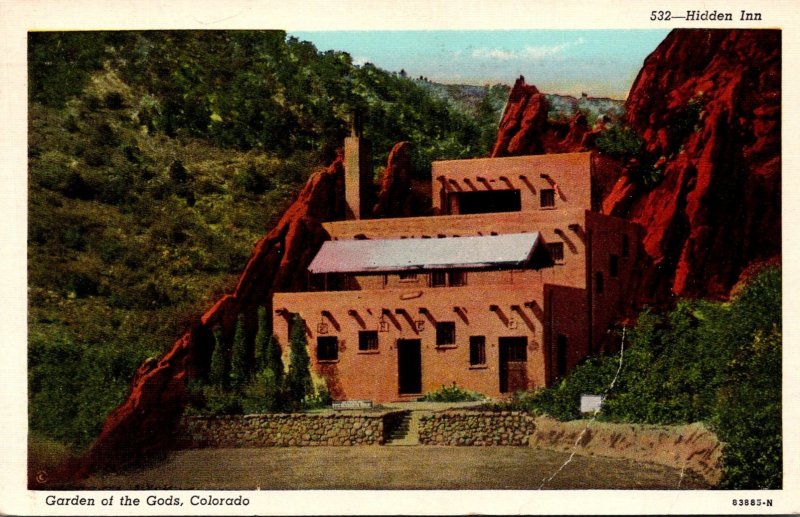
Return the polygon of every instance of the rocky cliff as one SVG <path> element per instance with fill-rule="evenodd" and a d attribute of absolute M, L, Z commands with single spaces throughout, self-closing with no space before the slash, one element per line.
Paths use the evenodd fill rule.
<path fill-rule="evenodd" d="M 399 142 L 394 146 L 389 155 L 386 168 L 383 175 L 376 203 L 373 209 L 373 217 L 404 217 L 415 215 L 413 205 L 410 201 L 412 185 L 411 174 L 411 147 L 409 142 Z"/>
<path fill-rule="evenodd" d="M 510 93 L 504 113 L 498 128 L 498 133 L 496 141 L 491 153 L 492 157 L 512 156 L 527 154 L 544 154 L 543 138 L 547 129 L 547 118 L 548 110 L 545 96 L 534 86 L 525 83 L 525 79 L 521 76 L 516 81 Z"/>
<path fill-rule="evenodd" d="M 763 30 L 676 30 L 648 57 L 631 90 L 626 104 L 629 124 L 643 137 L 646 152 L 661 180 L 653 187 L 643 187 L 632 172 L 621 177 L 604 201 L 603 211 L 636 221 L 645 228 L 644 248 L 654 262 L 645 279 L 643 295 L 656 296 L 665 293 L 681 296 L 726 296 L 748 264 L 774 258 L 781 254 L 781 31 Z"/>
<path fill-rule="evenodd" d="M 593 160 L 596 209 L 640 223 L 644 229 L 644 248 L 651 261 L 643 275 L 638 299 L 657 302 L 675 296 L 726 297 L 747 265 L 779 257 L 781 250 L 780 110 L 781 96 L 781 31 L 763 30 L 674 30 L 645 61 L 626 101 L 627 122 L 643 139 L 643 152 L 633 160 L 619 160 L 597 153 Z M 588 150 L 594 147 L 598 134 L 576 116 L 566 137 L 558 139 L 547 121 L 547 106 L 538 90 L 520 78 L 513 87 L 498 133 L 492 156 L 500 156 Z"/>
<path fill-rule="evenodd" d="M 595 117 L 602 113 L 602 118 L 613 112 L 620 110 L 620 102 L 609 99 L 598 99 L 585 96 L 579 99 L 567 96 L 542 94 L 535 86 L 526 84 L 522 75 L 516 81 L 510 92 L 504 113 L 499 125 L 497 138 L 491 152 L 492 157 L 584 151 L 591 148 L 602 124 L 598 122 L 595 128 L 590 128 L 586 113 L 592 113 Z"/>

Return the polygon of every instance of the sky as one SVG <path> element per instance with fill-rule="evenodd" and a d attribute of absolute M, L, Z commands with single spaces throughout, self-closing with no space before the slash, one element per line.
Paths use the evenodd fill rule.
<path fill-rule="evenodd" d="M 481 85 L 498 83 L 511 84 L 521 75 L 542 92 L 578 96 L 586 92 L 589 96 L 625 99 L 629 90 L 645 59 L 668 34 L 668 30 L 516 30 L 510 31 L 494 30 L 449 31 L 430 30 L 426 31 L 292 31 L 288 35 L 312 42 L 320 51 L 335 50 L 348 52 L 357 64 L 368 62 L 389 71 L 405 70 L 410 77 L 423 76 L 434 82 Z"/>

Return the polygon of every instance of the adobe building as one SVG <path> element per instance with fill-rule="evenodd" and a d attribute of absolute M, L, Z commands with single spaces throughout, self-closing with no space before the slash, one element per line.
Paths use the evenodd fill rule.
<path fill-rule="evenodd" d="M 591 153 L 574 153 L 433 162 L 432 172 L 433 216 L 386 219 L 360 219 L 364 212 L 363 185 L 373 177 L 367 156 L 369 146 L 356 134 L 345 141 L 345 175 L 348 220 L 323 223 L 330 239 L 322 245 L 310 265 L 308 291 L 274 293 L 274 332 L 285 352 L 289 349 L 290 322 L 295 313 L 304 319 L 314 375 L 325 378 L 334 400 L 411 401 L 424 394 L 452 384 L 493 397 L 551 384 L 596 351 L 612 323 L 620 316 L 638 259 L 640 234 L 635 224 L 591 211 Z"/>

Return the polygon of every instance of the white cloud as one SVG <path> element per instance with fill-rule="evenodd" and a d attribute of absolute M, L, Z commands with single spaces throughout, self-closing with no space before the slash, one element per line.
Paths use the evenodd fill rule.
<path fill-rule="evenodd" d="M 479 59 L 491 59 L 501 61 L 507 61 L 515 59 L 524 60 L 538 60 L 563 54 L 567 49 L 584 44 L 585 40 L 580 36 L 577 40 L 556 45 L 544 46 L 528 46 L 521 51 L 517 51 L 494 48 L 489 48 L 483 47 L 476 49 L 472 52 L 472 57 Z"/>
<path fill-rule="evenodd" d="M 507 61 L 518 57 L 516 52 L 499 49 L 477 48 L 472 53 L 472 57 L 480 59 L 491 59 L 503 61 Z"/>

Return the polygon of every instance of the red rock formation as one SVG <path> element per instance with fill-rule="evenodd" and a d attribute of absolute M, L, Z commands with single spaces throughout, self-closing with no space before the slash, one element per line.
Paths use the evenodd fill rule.
<path fill-rule="evenodd" d="M 159 359 L 148 360 L 136 372 L 127 399 L 107 417 L 100 434 L 84 458 L 76 475 L 84 476 L 96 470 L 121 466 L 163 449 L 168 446 L 187 397 L 187 381 L 208 367 L 213 341 L 210 329 L 219 323 L 227 333 L 231 333 L 238 315 L 243 312 L 252 322 L 259 305 L 269 307 L 273 290 L 299 290 L 306 276 L 305 271 L 314 254 L 326 237 L 320 222 L 343 218 L 343 163 L 340 156 L 332 165 L 312 176 L 295 201 L 272 230 L 258 242 L 233 292 L 224 296 L 195 323 L 192 328 L 173 345 L 172 349 Z"/>
<path fill-rule="evenodd" d="M 653 264 L 644 273 L 640 296 L 646 300 L 663 300 L 670 295 L 725 297 L 741 272 L 749 263 L 781 254 L 780 189 L 780 31 L 759 30 L 676 30 L 648 57 L 631 90 L 626 105 L 629 123 L 643 138 L 646 152 L 640 161 L 627 163 L 596 155 L 593 160 L 593 205 L 607 213 L 635 220 L 645 228 L 644 247 Z M 558 138 L 559 129 L 548 123 L 544 96 L 520 77 L 513 87 L 491 156 L 501 156 L 587 150 L 593 148 L 602 128 L 587 131 L 576 116 L 564 138 Z M 643 182 L 640 177 L 657 169 L 661 182 Z"/>
<path fill-rule="evenodd" d="M 781 255 L 780 177 L 781 31 L 759 30 L 674 30 L 647 59 L 630 92 L 626 105 L 629 124 L 643 136 L 648 155 L 652 156 L 663 178 L 654 189 L 643 188 L 633 173 L 622 177 L 602 205 L 605 212 L 635 220 L 645 228 L 644 247 L 654 264 L 646 274 L 643 295 L 653 297 L 669 293 L 680 296 L 725 296 L 749 263 Z"/>
<path fill-rule="evenodd" d="M 545 151 L 541 138 L 547 127 L 547 103 L 544 95 L 539 92 L 536 87 L 525 83 L 524 77 L 520 76 L 516 81 L 510 93 L 506 108 L 498 129 L 498 135 L 491 156 L 496 157 L 521 155 L 526 154 L 541 154 Z"/>
<path fill-rule="evenodd" d="M 409 142 L 399 142 L 394 146 L 389 155 L 386 169 L 383 175 L 377 202 L 373 210 L 373 217 L 405 217 L 413 215 L 411 203 L 408 202 L 411 195 L 411 155 Z"/>
<path fill-rule="evenodd" d="M 535 86 L 526 84 L 522 75 L 515 83 L 511 90 L 504 114 L 499 125 L 497 137 L 491 155 L 493 157 L 514 156 L 549 153 L 574 152 L 588 149 L 587 142 L 592 146 L 597 132 L 589 130 L 586 116 L 577 111 L 569 122 L 548 120 L 548 103 L 544 94 L 540 93 Z"/>
<path fill-rule="evenodd" d="M 569 131 L 566 137 L 560 142 L 560 146 L 565 149 L 575 150 L 579 150 L 583 148 L 583 143 L 586 136 L 589 131 L 587 118 L 584 114 L 577 111 L 570 122 Z"/>

